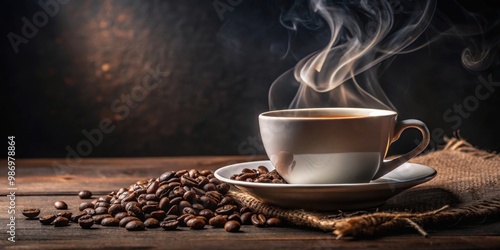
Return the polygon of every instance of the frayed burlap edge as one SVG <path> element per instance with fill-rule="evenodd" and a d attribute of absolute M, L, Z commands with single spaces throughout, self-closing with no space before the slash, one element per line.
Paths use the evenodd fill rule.
<path fill-rule="evenodd" d="M 263 214 L 267 216 L 277 217 L 294 225 L 316 228 L 332 232 L 339 239 L 347 237 L 367 237 L 383 235 L 396 230 L 409 227 L 414 229 L 424 236 L 429 234 L 422 228 L 425 226 L 440 225 L 448 223 L 455 223 L 463 218 L 472 219 L 483 218 L 493 215 L 500 215 L 500 198 L 496 198 L 487 200 L 479 200 L 472 203 L 465 204 L 454 207 L 446 206 L 432 211 L 421 213 L 377 212 L 371 214 L 359 215 L 358 213 L 348 214 L 341 213 L 335 216 L 328 215 L 302 210 L 288 210 L 265 204 L 258 199 L 248 194 L 237 191 L 230 191 L 229 193 L 240 205 L 252 208 L 255 212 Z M 486 159 L 500 159 L 500 155 L 483 151 L 476 148 L 467 142 L 458 138 L 447 139 L 447 145 L 441 150 L 451 150 L 465 152 Z"/>

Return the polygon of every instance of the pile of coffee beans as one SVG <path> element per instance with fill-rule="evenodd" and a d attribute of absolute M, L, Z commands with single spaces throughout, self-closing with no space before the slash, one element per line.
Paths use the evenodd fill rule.
<path fill-rule="evenodd" d="M 269 171 L 265 166 L 260 166 L 256 169 L 252 169 L 244 168 L 239 174 L 235 174 L 230 178 L 232 179 L 240 181 L 252 182 L 265 183 L 276 183 L 283 184 L 287 183 L 278 173 L 276 170 Z"/>
<path fill-rule="evenodd" d="M 168 171 L 157 178 L 138 182 L 127 188 L 122 188 L 117 191 L 88 202 L 83 202 L 78 206 L 79 212 L 73 213 L 66 211 L 44 215 L 38 218 L 42 225 L 53 225 L 57 227 L 68 226 L 70 222 L 77 223 L 82 229 L 88 229 L 97 224 L 106 227 L 123 227 L 129 231 L 140 231 L 149 228 L 162 228 L 166 230 L 174 230 L 180 227 L 188 227 L 193 230 L 200 230 L 209 225 L 215 228 L 223 228 L 228 232 L 239 232 L 241 225 L 253 225 L 259 227 L 266 226 L 270 227 L 279 226 L 283 223 L 277 218 L 268 218 L 262 214 L 258 214 L 246 207 L 241 207 L 226 193 L 231 189 L 229 185 L 215 178 L 212 171 L 191 169 L 192 170 Z M 264 168 L 259 168 L 255 177 L 264 176 L 272 182 L 277 179 Z M 36 218 L 40 212 L 36 209 L 27 209 L 22 212 L 27 218 Z M 79 197 L 83 199 L 92 198 L 91 191 L 84 190 L 79 193 Z M 57 209 L 68 209 L 67 204 L 63 201 L 56 201 L 54 205 Z"/>

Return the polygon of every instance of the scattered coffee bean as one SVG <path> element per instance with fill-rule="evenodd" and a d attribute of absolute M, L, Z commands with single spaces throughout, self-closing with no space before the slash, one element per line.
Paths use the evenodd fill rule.
<path fill-rule="evenodd" d="M 148 228 L 156 228 L 160 226 L 160 223 L 157 219 L 153 218 L 149 218 L 144 221 L 144 225 Z"/>
<path fill-rule="evenodd" d="M 224 226 L 227 221 L 227 220 L 224 216 L 220 215 L 216 215 L 218 216 L 213 217 L 209 220 L 209 224 L 213 227 L 220 228 L 224 227 Z"/>
<path fill-rule="evenodd" d="M 61 227 L 68 226 L 69 224 L 69 220 L 65 217 L 59 216 L 54 219 L 52 223 L 53 223 L 55 227 Z"/>
<path fill-rule="evenodd" d="M 72 212 L 66 211 L 62 211 L 64 212 L 59 212 L 55 215 L 58 217 L 64 217 L 68 219 L 69 220 L 70 220 L 72 216 Z"/>
<path fill-rule="evenodd" d="M 91 191 L 85 190 L 83 190 L 79 192 L 78 196 L 82 199 L 89 199 L 93 196 L 92 195 Z"/>
<path fill-rule="evenodd" d="M 45 215 L 39 218 L 40 223 L 44 225 L 49 225 L 55 220 L 56 216 L 52 214 L 48 214 L 50 215 Z"/>
<path fill-rule="evenodd" d="M 94 224 L 94 220 L 93 220 L 92 216 L 88 215 L 83 215 L 78 219 L 78 223 L 81 228 L 87 229 L 91 228 Z"/>
<path fill-rule="evenodd" d="M 82 211 L 88 208 L 92 208 L 93 210 L 94 206 L 91 202 L 84 202 L 79 205 L 79 210 Z"/>
<path fill-rule="evenodd" d="M 262 214 L 253 214 L 251 218 L 251 221 L 253 225 L 257 227 L 261 227 L 265 225 L 266 221 L 266 217 Z"/>
<path fill-rule="evenodd" d="M 233 215 L 229 215 L 227 219 L 228 221 L 232 220 L 236 221 L 241 224 L 242 222 L 239 214 L 231 214 Z"/>
<path fill-rule="evenodd" d="M 232 214 L 235 210 L 236 207 L 233 205 L 228 204 L 221 207 L 218 207 L 215 211 L 217 214 L 228 215 Z"/>
<path fill-rule="evenodd" d="M 191 228 L 190 229 L 196 230 L 200 230 L 204 228 L 206 224 L 204 220 L 199 218 L 195 218 L 197 217 L 191 219 L 185 224 L 187 225 Z"/>
<path fill-rule="evenodd" d="M 115 215 L 114 217 L 119 220 L 123 219 L 124 218 L 129 216 L 127 212 L 120 212 L 116 214 Z"/>
<path fill-rule="evenodd" d="M 281 226 L 281 220 L 277 218 L 272 217 L 272 218 L 267 219 L 266 224 L 267 226 L 272 227 L 277 227 Z"/>
<path fill-rule="evenodd" d="M 127 231 L 141 231 L 145 229 L 145 227 L 144 223 L 139 220 L 133 220 L 129 222 L 128 222 L 125 227 Z"/>
<path fill-rule="evenodd" d="M 164 221 L 160 223 L 160 226 L 165 230 L 173 230 L 177 228 L 179 223 L 177 220 L 167 220 L 169 221 Z"/>
<path fill-rule="evenodd" d="M 242 214 L 241 214 L 240 218 L 243 225 L 250 225 L 252 224 L 251 219 L 251 218 L 253 214 L 252 212 L 246 212 Z"/>
<path fill-rule="evenodd" d="M 119 220 L 115 218 L 111 217 L 105 217 L 107 218 L 103 218 L 100 223 L 102 226 L 117 227 L 119 224 Z"/>
<path fill-rule="evenodd" d="M 72 214 L 71 219 L 72 221 L 77 223 L 79 219 L 80 218 L 85 215 L 88 215 L 85 212 L 81 211 L 79 212 L 78 212 L 74 214 Z"/>
<path fill-rule="evenodd" d="M 83 210 L 83 211 L 89 215 L 95 215 L 96 213 L 96 211 L 92 208 L 87 208 Z"/>
<path fill-rule="evenodd" d="M 36 208 L 28 208 L 30 209 L 26 209 L 22 210 L 22 214 L 28 218 L 30 219 L 34 218 L 40 214 L 40 210 Z"/>
<path fill-rule="evenodd" d="M 100 224 L 103 219 L 106 218 L 112 218 L 112 216 L 108 214 L 99 214 L 101 215 L 96 215 L 92 216 L 93 219 L 95 224 Z"/>
<path fill-rule="evenodd" d="M 56 209 L 63 210 L 68 209 L 68 205 L 63 201 L 56 201 L 54 204 L 54 206 Z"/>
<path fill-rule="evenodd" d="M 228 232 L 238 232 L 240 229 L 241 224 L 238 221 L 232 220 L 228 221 L 227 221 L 224 226 L 224 230 Z"/>
<path fill-rule="evenodd" d="M 108 214 L 108 208 L 106 207 L 98 207 L 93 210 L 95 210 L 95 214 L 97 215 L 104 214 Z"/>
<path fill-rule="evenodd" d="M 125 209 L 119 204 L 115 204 L 111 205 L 108 209 L 108 213 L 112 215 L 113 216 L 114 216 L 119 213 L 121 212 L 125 212 Z"/>
<path fill-rule="evenodd" d="M 267 225 L 271 227 L 281 225 L 281 221 L 276 218 L 267 218 L 262 214 L 254 214 L 250 208 L 239 206 L 230 195 L 226 195 L 230 188 L 228 184 L 216 179 L 212 172 L 207 170 L 199 171 L 195 169 L 187 170 L 172 171 L 162 174 L 159 178 L 139 181 L 126 188 L 115 191 L 101 197 L 97 197 L 93 200 L 81 203 L 79 207 L 80 212 L 73 214 L 68 211 L 60 212 L 56 215 L 46 215 L 38 220 L 43 224 L 53 224 L 57 226 L 68 225 L 70 219 L 78 224 L 83 228 L 90 228 L 95 224 L 101 224 L 101 226 L 117 226 L 124 227 L 131 232 L 151 228 L 161 227 L 166 230 L 174 230 L 180 226 L 187 226 L 194 230 L 203 229 L 208 223 L 213 227 L 223 228 L 229 232 L 238 232 L 243 224 L 252 224 L 259 227 Z M 233 176 L 245 181 L 260 181 L 279 182 L 280 178 L 275 171 L 268 172 L 263 166 L 256 169 L 244 169 L 241 174 Z M 58 201 L 53 205 L 59 209 L 68 209 L 67 204 L 63 201 Z M 84 190 L 79 193 L 81 199 L 93 197 L 89 191 Z M 40 213 L 32 213 L 28 210 L 24 210 L 23 214 L 29 218 L 35 217 Z"/>
<path fill-rule="evenodd" d="M 124 227 L 131 221 L 136 220 L 140 220 L 136 217 L 132 216 L 127 216 L 129 217 L 126 217 L 120 220 L 119 225 L 120 227 Z"/>

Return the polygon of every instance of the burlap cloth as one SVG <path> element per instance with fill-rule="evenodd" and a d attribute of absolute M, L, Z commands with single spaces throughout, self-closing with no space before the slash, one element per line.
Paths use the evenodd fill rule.
<path fill-rule="evenodd" d="M 231 191 L 231 195 L 240 205 L 249 207 L 260 213 L 270 216 L 278 217 L 294 225 L 318 228 L 324 230 L 332 231 L 338 238 L 380 236 L 396 231 L 400 232 L 407 228 L 413 228 L 423 235 L 428 235 L 423 228 L 444 226 L 449 227 L 461 222 L 485 221 L 488 217 L 491 220 L 498 220 L 500 213 L 500 155 L 478 150 L 465 141 L 451 138 L 443 149 L 431 152 L 415 158 L 411 162 L 422 164 L 435 168 L 438 174 L 433 180 L 405 191 L 387 201 L 384 205 L 376 210 L 366 211 L 333 212 L 328 214 L 302 210 L 287 210 L 265 204 L 250 195 L 237 191 Z"/>

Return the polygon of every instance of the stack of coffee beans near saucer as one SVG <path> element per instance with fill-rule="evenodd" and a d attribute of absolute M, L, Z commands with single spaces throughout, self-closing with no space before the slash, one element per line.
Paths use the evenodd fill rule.
<path fill-rule="evenodd" d="M 208 224 L 214 228 L 223 228 L 228 232 L 239 232 L 241 225 L 253 225 L 259 227 L 272 227 L 279 226 L 283 223 L 277 218 L 268 218 L 262 214 L 256 214 L 248 208 L 239 206 L 227 193 L 231 189 L 229 185 L 215 178 L 212 171 L 191 169 L 192 170 L 169 171 L 154 179 L 139 181 L 128 188 L 122 188 L 105 196 L 100 197 L 89 202 L 84 202 L 79 205 L 79 212 L 73 213 L 67 211 L 54 214 L 45 214 L 38 218 L 42 225 L 67 226 L 72 224 L 67 222 L 78 223 L 82 229 L 91 228 L 97 224 L 107 227 L 123 227 L 131 232 L 160 227 L 166 230 L 174 230 L 180 227 L 188 227 L 193 230 L 204 229 Z M 23 212 L 27 218 L 34 219 L 38 216 L 36 208 L 31 208 Z M 92 197 L 91 192 L 85 190 L 79 193 L 79 198 L 88 199 Z M 64 201 L 57 201 L 55 208 L 60 209 L 69 209 Z"/>

